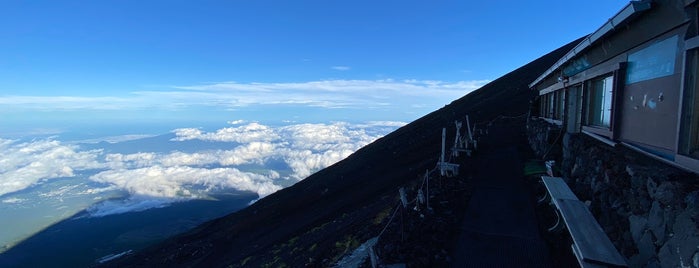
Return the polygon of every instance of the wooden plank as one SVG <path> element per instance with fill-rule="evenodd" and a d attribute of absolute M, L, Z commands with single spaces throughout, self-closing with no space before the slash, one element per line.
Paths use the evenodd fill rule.
<path fill-rule="evenodd" d="M 559 177 L 542 176 L 542 180 L 550 194 L 552 200 L 559 199 L 565 199 L 578 200 L 577 196 L 573 193 L 563 179 Z"/>
<path fill-rule="evenodd" d="M 573 249 L 578 248 L 574 252 L 578 255 L 579 259 L 586 262 L 602 264 L 608 264 L 620 266 L 627 266 L 626 262 L 614 246 L 599 224 L 583 202 L 578 200 L 564 199 L 557 199 L 557 205 L 560 212 L 575 244 Z"/>
<path fill-rule="evenodd" d="M 571 247 L 574 254 L 578 261 L 579 266 L 582 268 L 605 268 L 608 266 L 594 263 L 591 263 L 583 260 L 579 251 L 579 250 L 575 244 L 572 244 Z"/>
<path fill-rule="evenodd" d="M 445 170 L 451 170 L 449 171 L 458 170 L 459 168 L 459 164 L 455 164 L 446 162 L 442 162 L 441 164 L 440 162 L 440 167 Z"/>

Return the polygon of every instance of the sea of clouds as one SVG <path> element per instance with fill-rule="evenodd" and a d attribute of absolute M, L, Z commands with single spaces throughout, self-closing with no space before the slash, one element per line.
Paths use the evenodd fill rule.
<path fill-rule="evenodd" d="M 357 150 L 404 124 L 400 122 L 371 122 L 363 124 L 340 122 L 324 124 L 296 124 L 281 126 L 270 126 L 254 122 L 233 121 L 226 127 L 213 131 L 207 131 L 197 128 L 182 128 L 173 130 L 165 142 L 171 150 L 156 152 L 140 151 L 136 153 L 122 153 L 107 149 L 85 149 L 80 143 L 66 143 L 54 138 L 23 141 L 0 138 L 0 195 L 0 205 L 11 205 L 21 203 L 19 198 L 31 198 L 31 188 L 59 179 L 74 179 L 76 184 L 92 186 L 79 192 L 93 194 L 95 200 L 100 200 L 87 210 L 94 217 L 165 206 L 173 202 L 187 200 L 209 198 L 209 194 L 230 189 L 257 193 L 260 198 L 271 194 L 345 158 Z M 178 150 L 178 144 L 186 141 L 217 142 L 227 145 L 219 149 L 206 149 L 195 152 Z M 127 198 L 120 200 L 101 200 L 100 193 L 119 191 L 127 193 Z M 37 193 L 34 198 L 44 198 Z M 22 191 L 21 197 L 15 194 Z"/>

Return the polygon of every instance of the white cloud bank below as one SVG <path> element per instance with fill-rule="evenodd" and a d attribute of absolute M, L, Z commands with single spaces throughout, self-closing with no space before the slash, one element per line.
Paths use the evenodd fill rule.
<path fill-rule="evenodd" d="M 126 154 L 108 153 L 104 150 L 81 151 L 79 146 L 66 144 L 50 139 L 22 142 L 0 139 L 0 150 L 4 152 L 0 157 L 0 198 L 3 204 L 10 205 L 20 202 L 12 194 L 43 182 L 59 178 L 74 178 L 78 184 L 87 180 L 105 187 L 90 190 L 98 195 L 103 193 L 102 189 L 119 190 L 128 193 L 128 199 L 120 201 L 105 201 L 88 210 L 94 217 L 164 206 L 172 202 L 202 198 L 208 198 L 208 194 L 229 189 L 254 192 L 263 197 L 283 188 L 279 181 L 287 181 L 289 185 L 341 160 L 392 130 L 406 123 L 389 121 L 354 124 L 339 122 L 328 124 L 301 124 L 273 127 L 255 123 L 245 124 L 241 121 L 232 126 L 208 132 L 193 128 L 173 129 L 175 136 L 169 143 L 174 149 L 167 153 L 143 152 Z M 187 140 L 226 142 L 231 144 L 230 148 L 185 153 L 177 150 L 178 143 Z M 38 194 L 35 198 L 49 198 Z M 280 167 L 278 163 L 284 163 L 287 167 Z M 249 165 L 257 166 L 250 171 Z M 270 167 L 270 162 L 278 164 Z M 375 129 L 383 131 L 379 134 Z"/>
<path fill-rule="evenodd" d="M 0 150 L 2 154 L 0 157 L 0 196 L 9 193 L 24 189 L 44 179 L 75 176 L 75 170 L 99 169 L 104 167 L 104 163 L 98 161 L 99 150 L 89 151 L 78 151 L 77 146 L 67 145 L 55 140 L 42 140 L 30 142 L 17 143 L 16 141 L 0 139 Z"/>

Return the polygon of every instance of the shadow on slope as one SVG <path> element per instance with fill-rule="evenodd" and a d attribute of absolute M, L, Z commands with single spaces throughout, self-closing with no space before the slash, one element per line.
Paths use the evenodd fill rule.
<path fill-rule="evenodd" d="M 74 216 L 59 222 L 28 238 L 17 245 L 0 254 L 0 267 L 86 267 L 96 264 L 98 259 L 105 256 L 129 251 L 138 250 L 193 228 L 207 220 L 213 219 L 242 208 L 258 197 L 257 193 L 241 192 L 215 195 L 216 200 L 196 200 L 174 203 L 166 207 L 149 209 L 144 211 L 116 214 L 99 217 L 90 217 L 87 211 L 80 212 Z"/>
<path fill-rule="evenodd" d="M 370 225 L 373 216 L 380 212 L 388 203 L 392 204 L 397 189 L 428 169 L 433 168 L 439 155 L 442 127 L 453 127 L 454 120 L 461 120 L 468 114 L 472 122 L 487 122 L 501 115 L 518 116 L 528 112 L 530 101 L 536 93 L 528 89 L 529 84 L 580 41 L 576 40 L 494 81 L 446 106 L 415 121 L 366 146 L 344 160 L 315 174 L 292 186 L 277 192 L 240 211 L 209 222 L 183 235 L 170 239 L 159 245 L 107 264 L 120 267 L 129 266 L 192 266 L 217 267 L 232 264 L 258 266 L 264 262 L 247 262 L 250 256 L 269 256 L 267 258 L 291 258 L 285 262 L 294 266 L 304 266 L 309 258 L 329 258 L 324 255 L 311 252 L 317 244 L 319 248 L 337 246 L 336 241 L 357 240 L 377 235 L 352 233 L 363 229 L 358 225 Z M 302 252 L 283 253 L 273 249 L 275 245 L 284 242 L 296 242 L 300 235 L 308 234 L 312 229 L 340 223 L 347 217 L 353 218 L 345 223 L 346 227 L 339 227 L 321 236 L 303 236 L 303 245 L 312 245 Z"/>

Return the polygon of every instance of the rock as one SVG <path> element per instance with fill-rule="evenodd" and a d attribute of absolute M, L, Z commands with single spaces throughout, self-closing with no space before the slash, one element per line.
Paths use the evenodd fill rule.
<path fill-rule="evenodd" d="M 676 193 L 678 193 L 678 186 L 674 183 L 665 181 L 661 183 L 657 188 L 654 195 L 652 197 L 663 205 L 667 206 L 671 206 L 677 202 Z"/>
<path fill-rule="evenodd" d="M 687 266 L 693 263 L 694 256 L 697 252 L 697 245 L 699 245 L 699 230 L 697 229 L 697 225 L 691 218 L 691 211 L 685 211 L 678 214 L 673 227 L 673 235 L 662 247 L 658 255 L 662 267 L 670 267 Z"/>
<path fill-rule="evenodd" d="M 576 159 L 576 163 L 574 163 L 572 168 L 571 169 L 570 176 L 573 177 L 579 177 L 583 175 L 582 169 L 580 168 L 579 167 L 578 161 Z"/>
<path fill-rule="evenodd" d="M 631 165 L 626 165 L 625 169 L 626 171 L 629 175 L 629 176 L 633 177 L 635 174 L 635 167 L 632 168 Z"/>
<path fill-rule="evenodd" d="M 657 242 L 660 243 L 664 242 L 666 233 L 665 216 L 664 210 L 658 201 L 654 201 L 648 216 L 647 226 L 650 229 L 657 239 Z"/>
<path fill-rule="evenodd" d="M 699 267 L 699 251 L 698 251 L 694 254 L 692 262 L 694 267 Z"/>
<path fill-rule="evenodd" d="M 645 179 L 643 177 L 639 176 L 631 176 L 630 180 L 631 184 L 631 186 L 635 189 L 641 189 L 644 183 L 645 183 Z"/>
<path fill-rule="evenodd" d="M 652 234 L 649 232 L 645 232 L 645 233 L 640 240 L 640 243 L 638 244 L 639 254 L 639 264 L 646 265 L 650 259 L 655 257 L 656 253 L 656 249 L 653 242 Z"/>
<path fill-rule="evenodd" d="M 658 254 L 658 258 L 662 267 L 678 267 L 679 265 L 679 259 L 680 259 L 677 255 L 676 250 L 673 250 L 674 247 L 673 247 L 671 242 L 668 242 L 661 248 Z"/>
<path fill-rule="evenodd" d="M 673 227 L 674 238 L 677 240 L 678 251 L 683 260 L 688 263 L 692 259 L 698 248 L 699 244 L 699 232 L 697 223 L 692 220 L 691 217 L 692 216 L 690 211 L 685 211 L 676 216 L 676 221 Z"/>
<path fill-rule="evenodd" d="M 642 267 L 644 266 L 641 260 L 641 258 L 640 254 L 635 254 L 637 255 L 633 255 L 630 259 L 629 257 L 628 263 L 629 267 Z"/>
<path fill-rule="evenodd" d="M 657 189 L 657 184 L 652 178 L 648 178 L 646 182 L 646 188 L 649 196 L 652 197 L 654 196 Z"/>
<path fill-rule="evenodd" d="M 573 165 L 573 169 L 570 173 L 570 176 L 574 178 L 578 178 L 584 176 L 585 174 L 585 159 L 582 158 L 584 157 L 577 157 L 575 158 L 575 162 Z"/>
<path fill-rule="evenodd" d="M 630 217 L 629 215 L 629 220 L 630 228 L 629 228 L 632 238 L 634 242 L 637 246 L 639 245 L 643 234 L 646 228 L 647 224 L 647 219 L 644 217 L 639 216 L 635 215 L 631 215 Z"/>
<path fill-rule="evenodd" d="M 699 191 L 692 191 L 694 192 L 690 192 L 685 198 L 685 200 L 684 200 L 687 206 L 687 209 L 699 209 Z"/>
<path fill-rule="evenodd" d="M 651 200 L 646 197 L 641 197 L 639 201 L 639 204 L 642 210 L 644 211 L 648 211 L 651 206 Z"/>
<path fill-rule="evenodd" d="M 657 259 L 651 259 L 646 265 L 645 267 L 648 268 L 661 268 L 660 264 Z"/>

